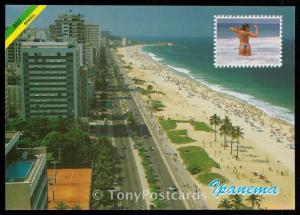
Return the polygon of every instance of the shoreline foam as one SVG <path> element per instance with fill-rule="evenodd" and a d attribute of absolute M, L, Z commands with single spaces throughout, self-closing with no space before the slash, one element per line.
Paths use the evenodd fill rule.
<path fill-rule="evenodd" d="M 212 84 L 198 77 L 193 76 L 191 71 L 185 68 L 180 67 L 176 67 L 172 65 L 166 63 L 163 58 L 158 57 L 157 55 L 151 52 L 147 52 L 142 49 L 145 46 L 141 46 L 139 50 L 141 54 L 145 54 L 149 56 L 157 63 L 166 68 L 171 69 L 174 74 L 183 75 L 196 83 L 200 85 L 204 85 L 213 91 L 223 94 L 232 98 L 253 106 L 264 112 L 266 114 L 276 119 L 284 121 L 293 125 L 295 120 L 295 115 L 288 109 L 284 107 L 273 105 L 268 102 L 255 98 L 255 96 L 243 93 L 240 93 L 233 90 L 217 84 Z"/>

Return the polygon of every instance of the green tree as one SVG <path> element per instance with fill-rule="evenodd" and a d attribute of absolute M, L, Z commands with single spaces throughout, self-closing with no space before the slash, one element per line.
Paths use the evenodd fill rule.
<path fill-rule="evenodd" d="M 31 148 L 33 146 L 33 142 L 31 138 L 25 137 L 21 137 L 19 141 L 17 142 L 17 146 L 21 148 Z"/>
<path fill-rule="evenodd" d="M 100 99 L 106 101 L 108 98 L 107 94 L 103 92 L 103 93 L 100 94 Z"/>
<path fill-rule="evenodd" d="M 242 196 L 237 194 L 238 195 L 231 195 L 230 194 L 229 199 L 231 203 L 233 208 L 236 209 L 240 209 L 244 207 L 243 203 L 243 199 Z"/>
<path fill-rule="evenodd" d="M 238 155 L 240 154 L 238 154 L 239 150 L 239 139 L 242 138 L 243 138 L 244 133 L 242 132 L 243 128 L 242 130 L 239 126 L 236 126 L 235 129 L 235 137 L 237 140 L 237 150 L 236 161 L 238 159 Z"/>
<path fill-rule="evenodd" d="M 254 207 L 257 206 L 257 208 L 260 208 L 260 204 L 262 200 L 262 199 L 259 195 L 251 194 L 246 200 L 248 204 L 250 204 L 252 208 L 256 208 Z"/>
<path fill-rule="evenodd" d="M 57 210 L 64 210 L 69 209 L 69 206 L 64 202 L 58 202 L 55 207 Z"/>
<path fill-rule="evenodd" d="M 220 117 L 216 114 L 215 114 L 211 116 L 209 120 L 211 126 L 212 125 L 213 125 L 215 129 L 214 128 L 215 132 L 215 140 L 214 140 L 216 143 L 217 139 L 217 131 L 216 126 L 218 126 L 221 122 L 221 121 Z"/>
<path fill-rule="evenodd" d="M 153 90 L 153 86 L 152 85 L 148 85 L 147 88 L 148 93 L 149 93 Z"/>
<path fill-rule="evenodd" d="M 98 144 L 97 153 L 97 157 L 94 162 L 93 175 L 93 182 L 92 187 L 95 189 L 104 190 L 108 190 L 113 189 L 113 180 L 115 172 L 114 163 L 114 154 L 115 154 L 113 146 L 107 138 L 100 138 L 98 141 L 97 146 Z M 92 208 L 95 209 L 104 209 L 114 204 L 114 201 L 111 200 L 109 192 L 105 192 L 102 197 L 100 201 L 96 201 L 92 199 Z"/>
<path fill-rule="evenodd" d="M 15 131 L 19 131 L 23 129 L 27 123 L 27 122 L 19 117 L 18 117 L 14 119 L 10 119 L 6 126 L 8 127 L 5 129 Z"/>
<path fill-rule="evenodd" d="M 75 210 L 81 210 L 81 208 L 79 204 L 76 204 L 70 209 Z"/>
<path fill-rule="evenodd" d="M 233 125 L 230 129 L 229 135 L 231 136 L 231 140 L 230 142 L 231 146 L 230 144 L 231 151 L 231 155 L 232 153 L 233 140 L 236 138 L 236 127 L 234 126 Z"/>
<path fill-rule="evenodd" d="M 163 101 L 157 100 L 152 100 L 151 103 L 151 109 L 154 111 L 160 111 L 163 109 L 161 108 L 167 107 L 161 102 Z"/>
<path fill-rule="evenodd" d="M 224 136 L 224 149 L 225 151 L 225 147 L 227 146 L 227 137 L 230 133 L 230 130 L 232 126 L 230 119 L 226 116 L 225 117 L 222 121 L 221 123 L 222 123 L 221 127 L 219 128 L 219 132 L 221 136 Z"/>
<path fill-rule="evenodd" d="M 61 139 L 62 136 L 60 132 L 54 131 L 52 131 L 46 135 L 42 140 L 40 144 L 41 146 L 46 147 L 48 148 L 46 149 L 52 152 L 55 151 L 56 148 L 60 147 L 60 143 L 62 142 Z"/>
<path fill-rule="evenodd" d="M 220 202 L 218 206 L 218 208 L 226 210 L 232 209 L 232 206 L 231 201 L 226 198 L 221 201 Z"/>

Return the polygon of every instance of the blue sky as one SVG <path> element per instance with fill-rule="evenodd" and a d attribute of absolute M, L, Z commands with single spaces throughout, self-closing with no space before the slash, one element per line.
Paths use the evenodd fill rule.
<path fill-rule="evenodd" d="M 87 21 L 100 25 L 101 30 L 110 30 L 114 35 L 123 36 L 157 36 L 162 37 L 175 36 L 182 37 L 186 36 L 195 37 L 208 37 L 213 35 L 213 29 L 214 15 L 283 15 L 284 35 L 295 35 L 295 7 L 246 7 L 220 6 L 216 7 L 204 6 L 88 6 L 56 5 L 49 5 L 35 21 L 30 25 L 33 27 L 48 27 L 49 24 L 53 24 L 57 15 L 70 9 L 74 12 L 79 12 L 85 15 Z M 27 7 L 23 5 L 6 5 L 6 13 L 5 17 L 6 25 L 10 25 L 22 12 Z"/>

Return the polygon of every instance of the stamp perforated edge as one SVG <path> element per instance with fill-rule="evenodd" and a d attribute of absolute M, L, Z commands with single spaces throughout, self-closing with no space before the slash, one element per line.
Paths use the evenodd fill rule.
<path fill-rule="evenodd" d="M 281 15 L 214 15 L 214 67 L 217 68 L 262 68 L 266 67 L 268 68 L 281 67 L 282 65 L 282 35 L 283 21 L 282 23 L 283 16 Z M 262 65 L 258 64 L 256 65 L 250 64 L 252 65 L 229 64 L 217 64 L 216 60 L 217 56 L 217 19 L 220 18 L 268 18 L 275 18 L 280 19 L 280 62 L 277 64 L 266 64 Z"/>

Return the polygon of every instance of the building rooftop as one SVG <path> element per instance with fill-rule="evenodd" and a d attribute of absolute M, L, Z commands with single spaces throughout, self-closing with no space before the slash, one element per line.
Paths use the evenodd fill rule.
<path fill-rule="evenodd" d="M 18 132 L 5 132 L 5 157 L 9 152 L 16 144 L 19 139 L 20 135 L 20 133 Z"/>
<path fill-rule="evenodd" d="M 71 47 L 75 44 L 74 43 L 68 42 L 56 42 L 52 41 L 42 42 L 33 42 L 29 41 L 31 42 L 22 42 L 21 45 L 22 48 L 66 48 Z"/>
<path fill-rule="evenodd" d="M 6 183 L 24 182 L 28 182 L 31 183 L 38 170 L 41 165 L 46 162 L 46 149 L 42 147 L 38 147 L 40 148 L 16 148 L 15 150 L 16 154 L 14 155 L 14 159 L 9 162 L 5 170 L 5 177 Z"/>
<path fill-rule="evenodd" d="M 5 132 L 5 144 L 10 143 L 8 142 L 12 140 L 10 139 L 14 139 L 12 138 L 18 133 L 16 132 Z"/>

